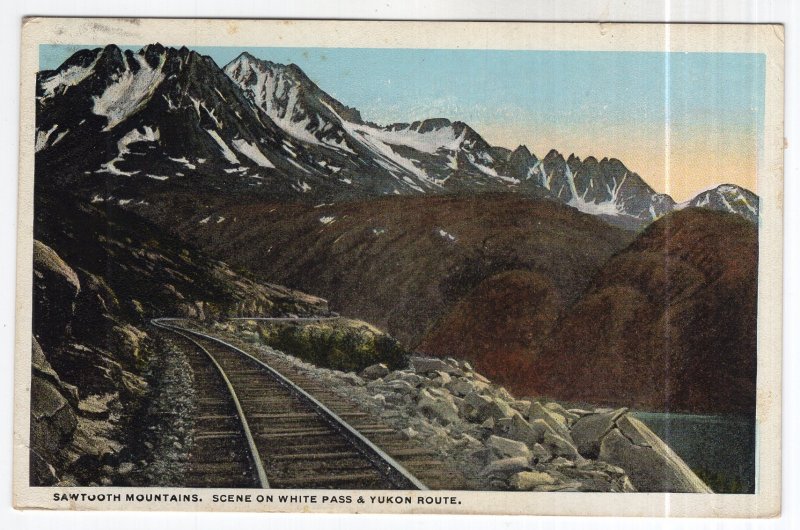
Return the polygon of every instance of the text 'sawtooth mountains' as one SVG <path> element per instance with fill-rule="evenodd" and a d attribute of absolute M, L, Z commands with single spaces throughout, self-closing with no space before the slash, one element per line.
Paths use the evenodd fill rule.
<path fill-rule="evenodd" d="M 382 126 L 363 120 L 358 110 L 348 107 L 321 90 L 298 66 L 277 64 L 243 53 L 221 70 L 212 60 L 187 49 L 166 48 L 156 43 L 135 53 L 112 46 L 77 52 L 56 70 L 39 72 L 37 83 L 36 175 L 47 175 L 58 184 L 89 193 L 97 199 L 144 200 L 147 190 L 191 189 L 312 202 L 355 200 L 393 194 L 406 195 L 488 192 L 514 192 L 532 197 L 553 199 L 626 229 L 639 229 L 672 210 L 692 205 L 736 213 L 753 221 L 757 220 L 758 198 L 734 184 L 708 191 L 680 206 L 670 196 L 658 193 L 617 159 L 565 157 L 553 150 L 541 159 L 522 146 L 512 150 L 490 145 L 466 123 L 440 118 Z"/>

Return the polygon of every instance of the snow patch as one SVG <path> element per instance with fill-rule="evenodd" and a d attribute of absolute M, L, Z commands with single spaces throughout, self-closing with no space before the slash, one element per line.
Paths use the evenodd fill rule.
<path fill-rule="evenodd" d="M 49 138 L 58 127 L 58 125 L 54 124 L 51 129 L 47 130 L 48 131 L 37 130 L 37 134 L 35 142 L 35 152 L 38 152 L 46 148 L 48 145 Z"/>
<path fill-rule="evenodd" d="M 157 127 L 154 129 L 149 126 L 144 126 L 142 133 L 138 129 L 134 129 L 125 134 L 117 143 L 118 154 L 115 158 L 102 165 L 98 172 L 103 173 L 107 173 L 120 176 L 131 176 L 139 173 L 139 171 L 127 172 L 121 170 L 116 167 L 116 163 L 123 161 L 125 155 L 130 153 L 128 146 L 133 143 L 142 142 L 156 142 L 160 140 L 160 133 Z"/>
<path fill-rule="evenodd" d="M 62 93 L 65 93 L 69 87 L 77 85 L 89 76 L 94 70 L 94 68 L 101 54 L 99 52 L 92 63 L 87 66 L 74 65 L 69 67 L 65 70 L 57 73 L 40 82 L 40 85 L 44 93 L 43 99 L 45 100 L 54 97 L 56 90 L 60 87 L 64 87 Z"/>
<path fill-rule="evenodd" d="M 571 194 L 571 199 L 566 203 L 584 213 L 595 215 L 620 216 L 623 215 L 629 216 L 624 207 L 624 203 L 619 196 L 620 191 L 628 176 L 627 172 L 618 183 L 615 176 L 611 184 L 606 183 L 606 188 L 610 197 L 607 201 L 597 203 L 593 201 L 587 201 L 585 197 L 589 189 L 588 186 L 582 195 L 579 195 L 576 188 L 574 176 L 569 165 L 565 164 L 565 175 Z"/>
<path fill-rule="evenodd" d="M 335 221 L 336 218 L 333 216 L 323 216 L 319 218 L 319 222 L 323 224 L 323 225 L 327 225 Z"/>
<path fill-rule="evenodd" d="M 136 55 L 135 59 L 139 65 L 139 70 L 134 72 L 127 68 L 115 83 L 107 87 L 100 96 L 94 96 L 92 112 L 97 115 L 106 117 L 108 121 L 105 131 L 110 130 L 141 108 L 151 97 L 166 75 L 162 71 L 167 55 L 162 55 L 156 69 L 150 66 L 143 55 Z"/>
<path fill-rule="evenodd" d="M 234 164 L 238 164 L 240 163 L 237 157 L 215 130 L 207 129 L 206 131 L 212 138 L 217 143 L 221 150 L 223 155 L 229 163 Z"/>
<path fill-rule="evenodd" d="M 465 138 L 466 128 L 462 130 L 460 134 L 456 134 L 451 125 L 422 133 L 410 126 L 404 129 L 394 130 L 371 128 L 370 134 L 384 143 L 408 147 L 420 152 L 431 154 L 436 154 L 442 151 L 454 152 L 459 150 Z"/>
<path fill-rule="evenodd" d="M 300 165 L 298 163 L 291 159 L 287 158 L 285 160 L 297 168 L 306 173 L 310 173 L 309 172 L 307 169 Z"/>
<path fill-rule="evenodd" d="M 178 158 L 169 157 L 170 160 L 184 165 L 187 169 L 193 170 L 196 169 L 196 165 L 193 164 L 189 162 L 185 156 L 184 157 Z"/>
<path fill-rule="evenodd" d="M 281 147 L 294 158 L 298 158 L 296 152 L 292 149 L 290 145 L 285 142 L 284 142 Z"/>
<path fill-rule="evenodd" d="M 252 144 L 243 139 L 234 139 L 233 144 L 235 149 L 261 167 L 270 168 L 276 167 L 271 162 L 258 148 L 255 144 Z"/>
<path fill-rule="evenodd" d="M 56 145 L 58 143 L 69 133 L 69 129 L 65 130 L 66 131 L 61 132 L 56 136 L 51 145 L 52 146 Z"/>
<path fill-rule="evenodd" d="M 364 146 L 379 157 L 375 160 L 388 171 L 394 173 L 398 170 L 410 173 L 425 183 L 433 184 L 433 180 L 429 178 L 425 171 L 406 158 L 396 153 L 389 143 L 385 141 L 387 131 L 363 124 L 351 123 L 341 118 L 330 105 L 323 103 L 330 111 L 339 118 L 344 130 Z M 411 185 L 416 191 L 424 192 L 413 180 Z"/>
<path fill-rule="evenodd" d="M 202 103 L 202 107 L 206 112 L 209 117 L 213 120 L 215 124 L 218 129 L 222 129 L 223 127 L 222 121 L 216 117 L 215 113 L 215 109 L 210 109 L 204 104 L 206 103 Z"/>
<path fill-rule="evenodd" d="M 438 235 L 444 239 L 451 241 L 456 241 L 456 240 L 455 236 L 440 228 L 438 228 L 437 231 Z"/>

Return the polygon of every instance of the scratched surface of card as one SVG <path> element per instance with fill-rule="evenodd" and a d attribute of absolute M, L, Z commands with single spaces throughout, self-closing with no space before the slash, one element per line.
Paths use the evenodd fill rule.
<path fill-rule="evenodd" d="M 196 510 L 701 516 L 754 517 L 780 513 L 780 379 L 783 103 L 783 30 L 781 26 L 107 19 L 35 19 L 23 24 L 15 432 L 15 505 L 22 508 L 105 510 Z"/>

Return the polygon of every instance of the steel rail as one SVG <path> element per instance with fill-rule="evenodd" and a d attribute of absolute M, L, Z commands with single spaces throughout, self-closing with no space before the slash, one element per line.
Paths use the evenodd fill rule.
<path fill-rule="evenodd" d="M 172 324 L 163 324 L 164 320 L 170 322 L 185 320 L 177 318 L 161 318 L 152 320 L 176 332 L 184 332 L 213 341 L 235 351 L 262 366 L 280 384 L 299 396 L 318 412 L 323 419 L 351 443 L 366 458 L 394 484 L 403 489 L 429 490 L 425 485 L 398 462 L 350 425 L 333 411 L 285 376 L 261 360 L 233 345 L 213 336 L 197 331 L 188 329 Z"/>
<path fill-rule="evenodd" d="M 269 482 L 266 473 L 262 460 L 243 409 L 233 386 L 222 367 L 208 350 L 191 337 L 177 328 L 177 326 L 172 326 L 153 320 L 152 323 L 158 327 L 172 331 L 184 337 L 206 354 L 222 378 L 234 403 L 249 449 L 251 458 L 256 471 L 258 480 L 261 487 L 266 489 L 270 488 Z"/>

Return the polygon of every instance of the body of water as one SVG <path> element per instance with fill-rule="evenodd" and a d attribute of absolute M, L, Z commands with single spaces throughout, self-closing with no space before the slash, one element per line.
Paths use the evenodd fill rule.
<path fill-rule="evenodd" d="M 643 422 L 670 446 L 686 463 L 696 473 L 717 493 L 753 493 L 755 489 L 755 417 L 724 415 L 708 415 L 669 413 L 633 412 L 634 416 Z"/>

